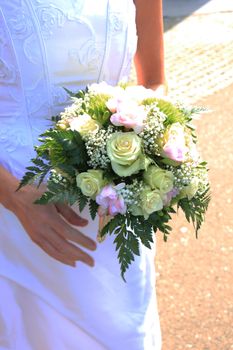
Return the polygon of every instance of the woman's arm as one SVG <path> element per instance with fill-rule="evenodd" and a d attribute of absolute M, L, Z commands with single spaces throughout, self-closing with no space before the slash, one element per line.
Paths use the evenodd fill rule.
<path fill-rule="evenodd" d="M 138 84 L 143 85 L 148 88 L 157 88 L 158 86 L 165 85 L 164 58 L 163 26 L 162 0 L 134 0 L 136 7 L 136 20 L 138 39 L 138 44 L 135 58 L 135 62 Z"/>

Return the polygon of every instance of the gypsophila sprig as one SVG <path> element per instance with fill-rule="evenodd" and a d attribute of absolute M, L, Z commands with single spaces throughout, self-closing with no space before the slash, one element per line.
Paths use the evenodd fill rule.
<path fill-rule="evenodd" d="M 157 99 L 154 92 L 141 86 L 128 86 L 124 84 L 112 87 L 104 82 L 99 84 L 93 84 L 75 93 L 65 90 L 71 95 L 71 103 L 57 116 L 52 118 L 54 126 L 39 136 L 40 145 L 35 148 L 37 156 L 32 160 L 32 165 L 28 167 L 19 187 L 34 183 L 38 186 L 43 182 L 47 184 L 47 191 L 35 202 L 42 205 L 57 202 L 65 202 L 71 205 L 77 204 L 81 212 L 87 206 L 93 221 L 98 213 L 100 220 L 98 236 L 101 240 L 108 235 L 113 235 L 122 277 L 125 281 L 125 274 L 136 255 L 140 255 L 140 244 L 150 249 L 153 243 L 154 232 L 161 231 L 166 242 L 171 231 L 170 222 L 175 211 L 174 205 L 183 210 L 187 220 L 192 222 L 197 234 L 203 222 L 210 198 L 207 163 L 201 160 L 197 147 L 197 136 L 192 121 L 194 116 L 204 110 L 197 107 L 189 107 L 177 102 L 173 103 L 167 99 Z"/>
<path fill-rule="evenodd" d="M 164 127 L 165 129 L 164 123 L 166 119 L 166 115 L 158 109 L 156 101 L 154 103 L 148 106 L 149 107 L 145 106 L 147 111 L 147 116 L 145 124 L 145 126 L 140 134 L 140 136 L 143 140 L 144 148 L 146 153 L 150 155 L 160 155 L 160 148 L 157 142 L 155 141 L 159 138 L 158 137 L 163 135 Z"/>
<path fill-rule="evenodd" d="M 110 125 L 106 128 L 108 129 L 103 128 L 99 130 L 96 134 L 88 134 L 85 138 L 86 148 L 89 159 L 88 164 L 90 168 L 97 169 L 98 167 L 102 169 L 107 169 L 110 163 L 111 163 L 107 153 L 106 141 L 110 138 L 114 131 L 114 127 Z"/>

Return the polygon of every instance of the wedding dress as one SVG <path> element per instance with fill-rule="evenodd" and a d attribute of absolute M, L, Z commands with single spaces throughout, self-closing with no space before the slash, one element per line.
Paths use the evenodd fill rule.
<path fill-rule="evenodd" d="M 127 283 L 122 281 L 112 236 L 107 238 L 92 255 L 95 260 L 95 267 L 91 268 L 78 261 L 76 268 L 69 267 L 53 259 L 32 242 L 15 215 L 0 205 L 0 350 L 161 350 L 160 330 L 156 302 L 154 261 L 155 247 L 151 250 L 141 247 L 141 256 L 136 258 L 126 275 Z M 63 86 L 74 91 L 94 82 L 106 81 L 113 85 L 129 75 L 132 58 L 135 52 L 137 39 L 135 23 L 135 8 L 132 0 L 0 0 L 0 164 L 20 179 L 33 155 L 33 146 L 38 142 L 37 137 L 50 125 L 49 117 L 58 114 L 70 102 Z M 98 220 L 92 221 L 86 210 L 81 214 L 89 219 L 89 224 L 82 231 L 96 240 Z"/>

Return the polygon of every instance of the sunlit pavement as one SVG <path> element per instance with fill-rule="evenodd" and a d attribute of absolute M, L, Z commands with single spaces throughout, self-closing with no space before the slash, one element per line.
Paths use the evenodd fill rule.
<path fill-rule="evenodd" d="M 183 350 L 187 349 L 202 350 L 233 350 L 233 197 L 233 55 L 233 11 L 225 11 L 204 13 L 200 11 L 181 21 L 181 17 L 165 17 L 165 28 L 172 28 L 165 32 L 166 60 L 166 69 L 170 96 L 177 98 L 181 97 L 191 104 L 208 106 L 211 112 L 203 115 L 202 119 L 196 122 L 199 134 L 200 146 L 203 156 L 209 163 L 212 192 L 212 199 L 205 223 L 197 241 L 192 226 L 187 224 L 182 213 L 174 217 L 173 230 L 168 243 L 164 243 L 161 234 L 157 233 L 157 255 L 156 260 L 157 282 L 157 292 L 163 339 L 163 350 Z"/>

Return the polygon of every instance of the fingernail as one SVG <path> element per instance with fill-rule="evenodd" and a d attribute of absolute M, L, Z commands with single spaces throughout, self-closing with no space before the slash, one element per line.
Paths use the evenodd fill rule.
<path fill-rule="evenodd" d="M 93 240 L 91 244 L 92 245 L 92 249 L 95 250 L 97 249 L 97 245 Z"/>
<path fill-rule="evenodd" d="M 80 224 L 84 226 L 86 226 L 88 224 L 88 220 L 82 218 Z"/>
<path fill-rule="evenodd" d="M 90 267 L 94 267 L 95 265 L 94 261 L 90 261 L 89 263 Z"/>

